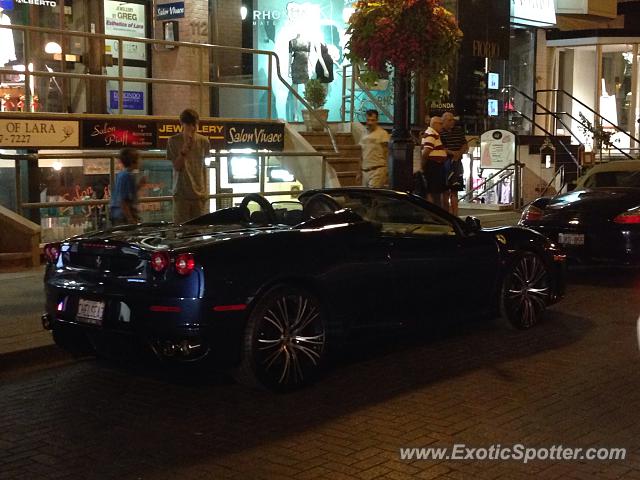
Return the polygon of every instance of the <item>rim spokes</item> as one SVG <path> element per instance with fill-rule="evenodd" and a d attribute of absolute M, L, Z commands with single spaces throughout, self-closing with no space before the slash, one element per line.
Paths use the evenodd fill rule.
<path fill-rule="evenodd" d="M 547 304 L 549 296 L 549 289 L 547 281 L 547 272 L 542 262 L 535 256 L 526 256 L 516 265 L 511 274 L 510 282 L 506 291 L 506 299 L 509 300 L 511 312 L 515 315 L 520 317 L 523 326 L 528 327 L 532 326 L 536 322 L 539 315 L 544 309 Z"/>
<path fill-rule="evenodd" d="M 325 334 L 318 307 L 311 299 L 301 295 L 282 296 L 274 302 L 271 308 L 267 309 L 257 331 L 256 346 L 257 361 L 262 365 L 266 374 L 272 377 L 278 384 L 296 384 L 302 382 L 320 362 L 325 343 Z"/>

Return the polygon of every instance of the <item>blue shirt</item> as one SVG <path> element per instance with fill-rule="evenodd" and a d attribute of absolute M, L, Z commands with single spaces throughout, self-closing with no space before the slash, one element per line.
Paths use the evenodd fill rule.
<path fill-rule="evenodd" d="M 122 207 L 122 201 L 129 201 L 132 205 L 132 209 L 135 213 L 137 201 L 137 184 L 135 174 L 126 169 L 116 174 L 115 181 L 115 188 L 111 195 L 110 205 L 112 218 L 123 219 L 125 216 Z"/>

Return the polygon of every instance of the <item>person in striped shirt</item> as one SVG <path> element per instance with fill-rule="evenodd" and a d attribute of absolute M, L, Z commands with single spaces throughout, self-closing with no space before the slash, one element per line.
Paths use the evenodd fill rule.
<path fill-rule="evenodd" d="M 430 119 L 430 125 L 422 139 L 422 168 L 426 181 L 427 200 L 439 206 L 444 208 L 443 195 L 447 190 L 444 165 L 447 159 L 447 153 L 440 137 L 440 133 L 443 128 L 443 121 L 441 117 L 435 116 Z"/>
<path fill-rule="evenodd" d="M 464 171 L 462 164 L 462 158 L 469 150 L 465 134 L 461 127 L 456 125 L 455 115 L 451 112 L 445 112 L 442 117 L 443 121 L 443 129 L 441 133 L 441 139 L 448 155 L 447 169 L 447 184 L 448 190 L 444 195 L 444 200 L 450 213 L 458 216 L 458 192 L 465 190 Z"/>

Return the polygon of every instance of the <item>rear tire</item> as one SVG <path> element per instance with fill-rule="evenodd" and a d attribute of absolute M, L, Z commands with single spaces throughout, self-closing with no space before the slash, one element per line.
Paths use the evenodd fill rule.
<path fill-rule="evenodd" d="M 500 310 L 503 321 L 508 325 L 517 329 L 527 329 L 532 327 L 540 321 L 551 299 L 550 277 L 548 269 L 540 257 L 532 252 L 523 252 L 515 257 L 507 270 L 503 280 L 500 296 Z"/>
<path fill-rule="evenodd" d="M 327 350 L 327 332 L 325 314 L 318 297 L 309 290 L 289 285 L 278 285 L 266 292 L 252 310 L 245 329 L 241 354 L 241 364 L 234 373 L 236 380 L 245 385 L 283 392 L 295 390 L 311 383 L 317 379 L 325 365 Z"/>

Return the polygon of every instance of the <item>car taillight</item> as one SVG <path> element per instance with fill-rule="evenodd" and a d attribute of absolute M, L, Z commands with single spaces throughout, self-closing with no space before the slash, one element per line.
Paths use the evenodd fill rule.
<path fill-rule="evenodd" d="M 56 263 L 60 254 L 60 243 L 51 243 L 44 246 L 44 254 L 48 262 L 52 263 Z"/>
<path fill-rule="evenodd" d="M 543 210 L 533 205 L 529 205 L 524 211 L 521 217 L 521 221 L 536 221 L 542 219 L 544 212 Z"/>
<path fill-rule="evenodd" d="M 181 275 L 185 276 L 191 274 L 195 267 L 195 262 L 193 254 L 189 253 L 184 253 L 178 255 L 175 260 L 174 264 L 176 272 Z"/>
<path fill-rule="evenodd" d="M 640 224 L 640 210 L 636 209 L 633 209 L 616 216 L 613 221 L 619 224 Z"/>
<path fill-rule="evenodd" d="M 168 267 L 169 263 L 169 256 L 167 252 L 161 251 L 156 251 L 151 256 L 151 267 L 157 272 L 162 272 Z"/>

